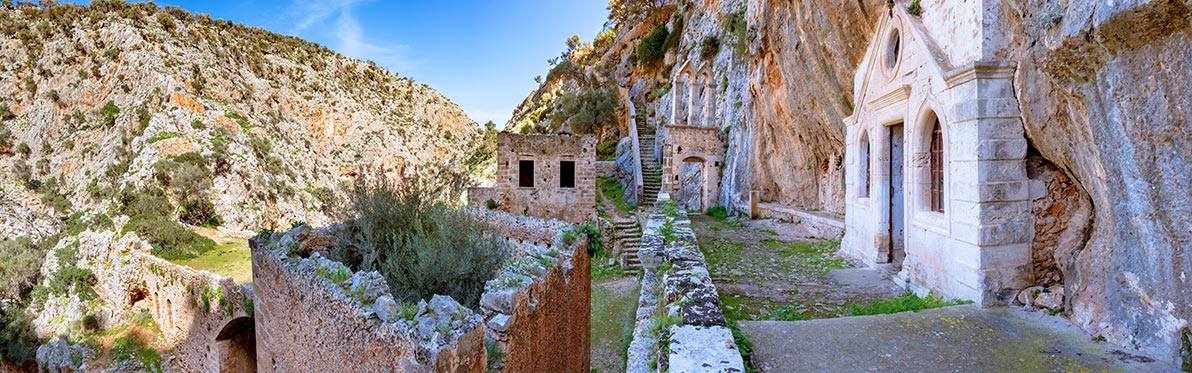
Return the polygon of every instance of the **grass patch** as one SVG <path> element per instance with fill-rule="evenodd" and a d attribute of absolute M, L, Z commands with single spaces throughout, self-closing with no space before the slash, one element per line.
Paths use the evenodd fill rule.
<path fill-rule="evenodd" d="M 834 256 L 839 248 L 839 241 L 803 242 L 793 242 L 789 243 L 768 239 L 761 242 L 763 246 L 776 252 L 779 257 L 798 261 L 797 265 L 804 268 L 817 270 L 820 275 L 825 275 L 833 269 L 849 268 L 853 265 L 846 259 Z"/>
<path fill-rule="evenodd" d="M 591 278 L 593 282 L 596 282 L 626 277 L 628 276 L 617 263 L 609 264 L 610 259 L 602 255 L 592 257 L 591 262 Z"/>
<path fill-rule="evenodd" d="M 590 321 L 590 345 L 592 349 L 592 371 L 611 372 L 625 371 L 626 350 L 632 339 L 638 296 L 641 290 L 636 285 L 622 294 L 613 288 L 597 285 L 592 288 L 591 298 Z"/>
<path fill-rule="evenodd" d="M 214 249 L 201 254 L 195 258 L 177 261 L 175 263 L 197 269 L 232 277 L 239 284 L 252 283 L 252 276 L 251 253 L 247 240 L 232 238 L 223 238 L 209 230 L 197 229 L 197 233 L 218 242 Z"/>
<path fill-rule="evenodd" d="M 971 304 L 973 301 L 961 300 L 945 300 L 933 294 L 929 294 L 925 297 L 920 297 L 909 291 L 895 298 L 880 299 L 874 300 L 866 304 L 852 305 L 848 311 L 848 316 L 858 316 L 888 314 L 912 311 L 916 312 L 921 310 L 967 304 Z"/>

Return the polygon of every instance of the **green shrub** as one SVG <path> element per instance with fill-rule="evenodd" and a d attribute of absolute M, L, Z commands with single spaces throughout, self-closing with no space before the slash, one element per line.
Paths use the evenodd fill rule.
<path fill-rule="evenodd" d="M 31 149 L 27 143 L 21 142 L 17 147 L 17 152 L 23 156 L 27 157 L 31 154 Z"/>
<path fill-rule="evenodd" d="M 667 221 L 658 229 L 658 233 L 663 236 L 665 242 L 671 242 L 677 239 L 675 232 L 674 221 Z"/>
<path fill-rule="evenodd" d="M 0 104 L 0 120 L 10 120 L 16 117 L 11 111 L 10 107 L 6 104 Z"/>
<path fill-rule="evenodd" d="M 586 236 L 588 240 L 588 246 L 587 251 L 590 256 L 600 256 L 604 254 L 602 234 L 599 228 L 593 223 L 584 223 L 580 224 L 574 225 L 571 230 L 565 232 L 565 237 L 570 234 L 574 237 L 566 243 L 570 245 L 574 243 L 574 239 L 581 235 Z"/>
<path fill-rule="evenodd" d="M 349 264 L 354 270 L 377 270 L 384 275 L 393 294 L 402 301 L 415 303 L 437 294 L 449 295 L 465 306 L 476 308 L 485 283 L 493 278 L 511 250 L 504 240 L 490 233 L 485 233 L 480 218 L 468 212 L 447 207 L 442 201 L 458 201 L 467 176 L 459 174 L 441 173 L 426 182 L 406 180 L 396 183 L 384 179 L 371 181 L 358 179 L 345 208 L 337 213 L 353 233 L 352 243 L 332 251 L 329 256 L 338 261 Z"/>
<path fill-rule="evenodd" d="M 0 240 L 0 257 L 4 258 L 0 263 L 0 299 L 21 299 L 39 282 L 40 270 L 47 250 L 39 245 L 35 245 L 26 238 L 20 238 Z"/>
<path fill-rule="evenodd" d="M 116 118 L 120 112 L 120 108 L 111 101 L 107 101 L 100 111 L 100 115 L 102 119 L 101 125 L 105 128 L 110 128 L 114 127 Z"/>
<path fill-rule="evenodd" d="M 34 360 L 39 341 L 32 325 L 33 316 L 27 313 L 25 305 L 13 305 L 0 310 L 0 352 L 3 359 L 22 364 L 30 362 Z"/>
<path fill-rule="evenodd" d="M 662 61 L 666 53 L 665 45 L 669 32 L 664 24 L 660 24 L 655 26 L 651 32 L 640 40 L 635 55 L 638 63 L 644 66 L 651 67 L 656 67 L 658 63 Z"/>
<path fill-rule="evenodd" d="M 706 210 L 705 214 L 710 217 L 719 221 L 725 221 L 729 215 L 726 207 L 722 206 L 715 206 Z"/>
<path fill-rule="evenodd" d="M 123 232 L 136 232 L 140 238 L 147 240 L 153 248 L 153 254 L 168 260 L 180 260 L 193 258 L 214 248 L 215 242 L 194 232 L 172 219 L 173 208 L 166 197 L 164 191 L 158 188 L 150 187 L 137 190 L 127 189 L 121 192 L 118 197 L 121 205 L 120 212 L 131 219 L 124 227 Z"/>
<path fill-rule="evenodd" d="M 498 208 L 499 206 L 498 202 L 497 202 L 493 199 L 489 198 L 491 199 L 487 199 L 485 203 L 488 210 L 494 210 Z"/>
<path fill-rule="evenodd" d="M 920 0 L 912 0 L 907 9 L 908 14 L 915 16 L 921 16 L 923 9 L 920 3 Z"/>
<path fill-rule="evenodd" d="M 551 113 L 551 118 L 548 125 L 552 128 L 559 128 L 563 125 L 568 125 L 572 133 L 602 135 L 611 127 L 616 125 L 616 113 L 621 104 L 619 96 L 611 90 L 599 89 L 595 90 L 573 91 L 565 91 L 561 98 L 559 107 Z"/>
<path fill-rule="evenodd" d="M 719 52 L 720 48 L 720 39 L 714 35 L 710 35 L 703 38 L 700 44 L 700 55 L 703 60 L 712 60 Z"/>
<path fill-rule="evenodd" d="M 724 25 L 725 31 L 729 44 L 733 48 L 734 56 L 739 57 L 746 57 L 748 50 L 748 36 L 747 32 L 748 24 L 746 19 L 744 9 L 736 12 L 726 15 Z"/>
<path fill-rule="evenodd" d="M 928 309 L 972 303 L 971 301 L 967 301 L 951 300 L 947 301 L 933 294 L 929 294 L 925 297 L 919 297 L 912 292 L 908 291 L 895 298 L 873 300 L 866 304 L 854 305 L 850 306 L 848 312 L 849 316 L 857 316 L 887 314 Z"/>
<path fill-rule="evenodd" d="M 98 298 L 98 295 L 92 287 L 97 282 L 97 278 L 91 270 L 78 267 L 72 261 L 67 264 L 60 263 L 61 266 L 48 283 L 48 289 L 51 294 L 61 295 L 76 294 L 80 300 L 86 301 Z"/>
<path fill-rule="evenodd" d="M 206 160 L 198 153 L 190 152 L 159 161 L 154 164 L 154 175 L 156 179 L 163 187 L 167 188 L 179 203 L 181 220 L 190 224 L 211 227 L 219 226 L 223 221 L 215 210 L 213 205 L 210 201 L 208 191 L 213 183 L 213 176 L 206 166 Z"/>
<path fill-rule="evenodd" d="M 672 29 L 664 40 L 663 45 L 663 50 L 668 51 L 676 47 L 678 47 L 685 27 L 683 16 L 678 16 L 673 23 Z"/>
<path fill-rule="evenodd" d="M 614 160 L 616 155 L 616 151 L 621 138 L 613 136 L 597 144 L 597 156 L 598 160 Z"/>

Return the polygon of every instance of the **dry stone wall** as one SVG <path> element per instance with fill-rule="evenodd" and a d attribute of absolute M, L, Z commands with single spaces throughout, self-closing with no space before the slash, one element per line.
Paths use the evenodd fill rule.
<path fill-rule="evenodd" d="M 494 280 L 489 281 L 481 300 L 481 311 L 486 321 L 487 336 L 503 353 L 505 360 L 489 364 L 498 370 L 510 372 L 589 372 L 590 279 L 590 259 L 587 252 L 587 237 L 564 233 L 571 226 L 561 221 L 516 216 L 498 212 L 489 214 L 489 224 L 494 233 L 520 242 L 511 259 Z"/>
<path fill-rule="evenodd" d="M 342 264 L 322 257 L 317 251 L 307 258 L 286 254 L 287 247 L 301 247 L 302 243 L 295 239 L 301 229 L 285 234 L 276 234 L 270 238 L 255 238 L 251 241 L 253 262 L 254 285 L 257 292 L 256 322 L 258 353 L 258 370 L 267 372 L 328 371 L 484 372 L 486 368 L 483 321 L 479 315 L 448 297 L 436 296 L 428 302 L 422 301 L 413 312 L 403 313 L 380 274 L 376 272 L 353 272 Z"/>
<path fill-rule="evenodd" d="M 642 287 L 633 339 L 628 350 L 627 372 L 744 372 L 744 363 L 724 318 L 718 293 L 708 271 L 706 263 L 685 211 L 672 201 L 667 193 L 660 193 L 656 210 L 648 218 L 639 252 L 643 267 Z"/>

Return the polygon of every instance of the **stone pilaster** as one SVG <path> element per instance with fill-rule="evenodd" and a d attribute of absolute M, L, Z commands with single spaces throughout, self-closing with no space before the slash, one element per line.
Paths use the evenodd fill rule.
<path fill-rule="evenodd" d="M 957 250 L 965 250 L 963 263 L 974 270 L 975 275 L 960 279 L 964 284 L 980 290 L 979 301 L 983 304 L 994 304 L 1009 301 L 1018 290 L 1026 285 L 1026 269 L 1030 261 L 1030 245 L 1033 235 L 1033 218 L 1024 160 L 1027 146 L 1017 100 L 1014 95 L 1013 83 L 1015 67 L 1013 63 L 977 62 L 959 68 L 948 74 L 946 80 L 955 101 L 951 118 L 947 118 L 945 134 L 948 144 L 946 155 L 950 170 L 946 188 L 947 207 L 953 238 L 959 242 Z"/>

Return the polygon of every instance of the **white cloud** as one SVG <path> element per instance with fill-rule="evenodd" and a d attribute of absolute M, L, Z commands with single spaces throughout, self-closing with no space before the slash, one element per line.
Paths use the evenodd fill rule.
<path fill-rule="evenodd" d="M 353 12 L 355 6 L 365 2 L 365 0 L 342 0 L 308 1 L 295 0 L 292 4 L 290 14 L 295 23 L 292 33 L 296 35 L 304 35 L 314 32 L 330 32 L 324 38 L 334 40 L 335 44 L 328 46 L 349 57 L 372 61 L 395 72 L 406 72 L 421 63 L 408 58 L 409 46 L 397 44 L 378 44 L 370 41 Z M 335 17 L 334 24 L 328 24 L 331 17 Z M 330 26 L 328 28 L 315 26 Z"/>

